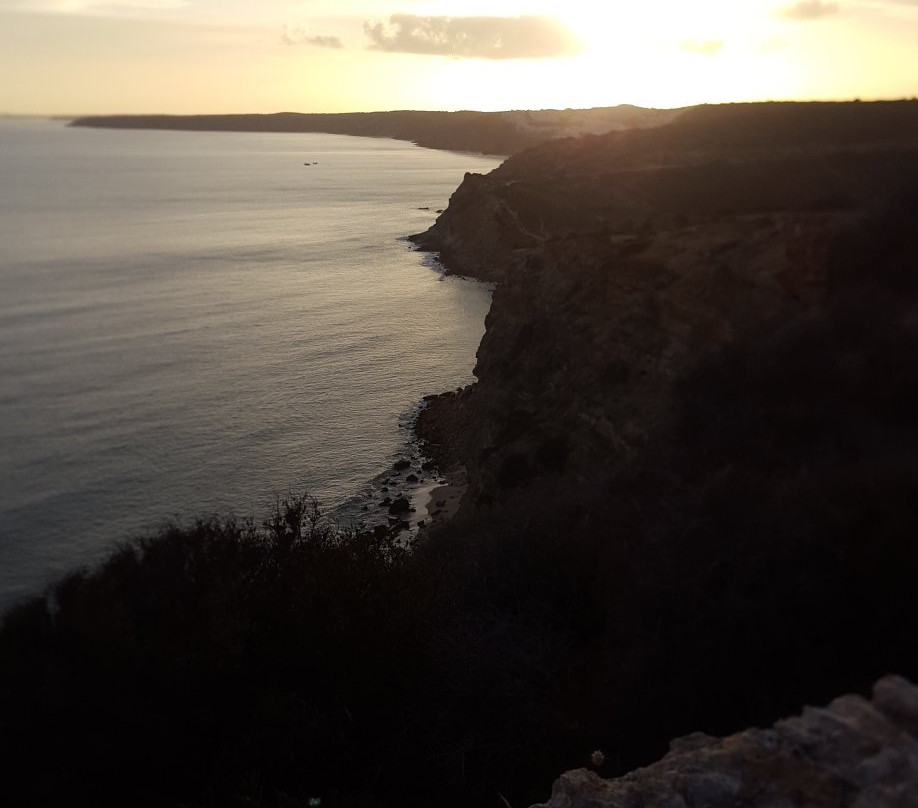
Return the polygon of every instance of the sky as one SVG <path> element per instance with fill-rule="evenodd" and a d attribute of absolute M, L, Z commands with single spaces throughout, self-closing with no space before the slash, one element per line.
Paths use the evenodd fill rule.
<path fill-rule="evenodd" d="M 918 97 L 918 0 L 0 0 L 0 113 L 52 115 L 151 113 L 326 112 L 404 109 L 493 110 L 610 106 L 623 103 L 666 108 L 730 101 L 876 99 Z"/>

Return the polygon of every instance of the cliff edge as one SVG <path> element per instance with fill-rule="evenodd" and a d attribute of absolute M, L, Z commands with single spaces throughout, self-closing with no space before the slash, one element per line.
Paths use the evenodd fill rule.
<path fill-rule="evenodd" d="M 838 698 L 825 708 L 805 708 L 801 715 L 777 722 L 771 729 L 752 729 L 720 739 L 697 733 L 672 742 L 670 752 L 658 762 L 617 779 L 606 780 L 587 768 L 567 772 L 556 781 L 549 801 L 535 808 L 690 808 L 697 805 L 706 808 L 846 808 L 853 805 L 874 808 L 913 808 L 918 805 L 918 687 L 899 676 L 886 676 L 875 684 L 871 700 L 854 694 Z"/>

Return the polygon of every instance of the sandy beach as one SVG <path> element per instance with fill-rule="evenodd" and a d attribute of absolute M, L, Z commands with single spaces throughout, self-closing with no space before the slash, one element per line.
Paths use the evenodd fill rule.
<path fill-rule="evenodd" d="M 434 524 L 446 521 L 455 515 L 459 507 L 460 502 L 468 487 L 467 473 L 463 467 L 454 467 L 441 475 L 441 483 L 430 490 L 426 503 L 426 520 L 428 524 Z"/>

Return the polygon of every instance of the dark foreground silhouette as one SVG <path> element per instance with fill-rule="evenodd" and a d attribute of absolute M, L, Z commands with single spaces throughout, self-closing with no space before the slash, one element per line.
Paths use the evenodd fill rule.
<path fill-rule="evenodd" d="M 264 527 L 215 520 L 172 530 L 119 551 L 97 571 L 73 573 L 48 594 L 7 614 L 0 637 L 0 749 L 5 793 L 18 795 L 16 804 L 299 805 L 314 796 L 331 805 L 498 805 L 502 793 L 514 806 L 545 797 L 554 775 L 603 747 L 609 773 L 653 760 L 671 737 L 696 729 L 719 733 L 770 721 L 806 702 L 823 703 L 840 692 L 863 689 L 885 671 L 917 672 L 918 486 L 914 414 L 918 409 L 918 340 L 912 332 L 844 314 L 794 324 L 764 344 L 740 347 L 706 366 L 683 388 L 681 430 L 656 454 L 611 477 L 598 471 L 589 485 L 555 485 L 516 494 L 498 513 L 456 520 L 409 552 L 389 535 L 361 535 L 331 528 L 298 499 L 285 503 Z M 855 372 L 839 360 L 856 343 L 863 359 Z"/>

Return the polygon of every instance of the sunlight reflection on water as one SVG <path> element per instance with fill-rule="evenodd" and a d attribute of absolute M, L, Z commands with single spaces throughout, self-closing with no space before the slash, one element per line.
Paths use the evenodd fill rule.
<path fill-rule="evenodd" d="M 160 524 L 163 519 L 234 510 L 240 516 L 262 515 L 275 494 L 307 488 L 330 506 L 344 502 L 402 453 L 408 434 L 398 421 L 425 395 L 468 383 L 491 294 L 484 286 L 436 274 L 401 238 L 430 226 L 435 208 L 442 208 L 466 171 L 489 171 L 497 160 L 425 150 L 400 142 L 318 135 L 139 132 L 67 129 L 57 122 L 6 122 L 0 129 L 0 420 L 0 604 L 33 589 L 52 576 L 93 559 L 114 542 Z"/>

